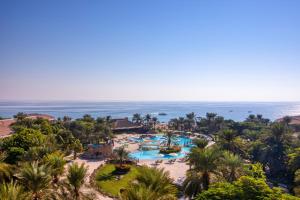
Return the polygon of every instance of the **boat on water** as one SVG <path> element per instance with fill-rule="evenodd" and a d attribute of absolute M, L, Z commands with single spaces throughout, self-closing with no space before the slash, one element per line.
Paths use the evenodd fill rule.
<path fill-rule="evenodd" d="M 168 115 L 166 113 L 162 112 L 160 113 L 158 113 L 158 115 L 163 116 Z"/>

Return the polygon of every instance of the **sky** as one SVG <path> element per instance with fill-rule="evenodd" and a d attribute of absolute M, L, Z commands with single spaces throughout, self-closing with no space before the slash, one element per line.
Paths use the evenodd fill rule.
<path fill-rule="evenodd" d="M 0 100 L 42 100 L 157 101 L 300 101 L 300 0 L 291 0 L 181 0 L 125 0 L 42 0 L 30 1 L 0 0 Z"/>

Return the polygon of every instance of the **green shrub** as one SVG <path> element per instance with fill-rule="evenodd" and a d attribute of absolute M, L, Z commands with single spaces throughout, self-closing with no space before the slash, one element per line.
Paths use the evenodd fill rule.
<path fill-rule="evenodd" d="M 131 166 L 129 165 L 124 164 L 126 165 L 117 165 L 119 164 L 115 165 L 115 172 L 113 173 L 118 174 L 125 174 L 129 172 L 131 168 Z"/>

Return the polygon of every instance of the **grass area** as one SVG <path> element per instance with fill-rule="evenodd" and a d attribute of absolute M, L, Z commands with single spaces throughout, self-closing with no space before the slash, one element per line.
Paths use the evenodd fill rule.
<path fill-rule="evenodd" d="M 130 170 L 127 174 L 120 176 L 120 179 L 118 179 L 118 175 L 114 175 L 115 167 L 113 164 L 107 164 L 100 168 L 97 172 L 95 177 L 96 179 L 96 184 L 101 192 L 102 192 L 110 196 L 118 197 L 120 189 L 127 187 L 129 183 L 133 180 L 134 180 L 138 173 L 137 168 L 136 166 L 131 166 Z"/>

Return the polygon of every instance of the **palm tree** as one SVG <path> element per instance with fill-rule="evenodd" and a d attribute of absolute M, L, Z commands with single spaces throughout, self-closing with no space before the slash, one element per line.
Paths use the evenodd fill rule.
<path fill-rule="evenodd" d="M 123 200 L 155 200 L 155 198 L 156 194 L 150 190 L 149 189 L 149 188 L 143 185 L 139 185 L 133 184 L 135 185 L 131 185 L 125 189 L 120 190 L 120 199 Z"/>
<path fill-rule="evenodd" d="M 253 122 L 255 121 L 256 117 L 254 114 L 250 114 L 246 120 L 246 121 Z"/>
<path fill-rule="evenodd" d="M 46 165 L 41 165 L 40 166 L 38 162 L 35 162 L 31 163 L 26 163 L 21 169 L 18 175 L 17 176 L 22 184 L 27 189 L 32 193 L 33 197 L 34 200 L 40 199 L 44 194 L 45 196 L 46 192 L 50 185 L 51 180 L 50 171 L 49 167 Z"/>
<path fill-rule="evenodd" d="M 226 129 L 222 131 L 218 136 L 218 143 L 220 144 L 221 148 L 222 148 L 229 151 L 234 152 L 236 147 L 235 143 L 234 139 L 235 140 L 236 133 L 232 130 L 230 129 Z"/>
<path fill-rule="evenodd" d="M 16 184 L 16 182 L 11 182 L 9 183 L 4 183 L 0 184 L 0 199 L 3 200 L 28 200 L 30 199 L 30 195 L 28 193 L 24 191 L 22 186 Z"/>
<path fill-rule="evenodd" d="M 256 117 L 259 122 L 262 122 L 263 120 L 263 115 L 261 114 L 257 114 Z"/>
<path fill-rule="evenodd" d="M 217 131 L 222 129 L 223 127 L 224 121 L 224 117 L 220 116 L 217 116 L 215 119 L 215 123 L 216 127 L 218 130 Z"/>
<path fill-rule="evenodd" d="M 288 127 L 292 120 L 293 119 L 289 116 L 285 116 L 285 118 L 284 116 L 282 120 L 286 127 Z"/>
<path fill-rule="evenodd" d="M 187 172 L 187 174 L 186 178 L 183 183 L 183 191 L 185 195 L 186 196 L 190 198 L 188 199 L 193 199 L 195 197 L 202 191 L 202 186 L 201 188 L 202 182 L 203 182 L 201 178 L 201 174 L 198 174 L 200 173 L 193 171 L 189 171 L 191 172 Z"/>
<path fill-rule="evenodd" d="M 173 118 L 172 120 L 171 118 L 168 124 L 169 128 L 174 130 L 178 130 L 179 125 L 178 120 L 177 118 Z"/>
<path fill-rule="evenodd" d="M 18 112 L 17 114 L 13 116 L 13 117 L 19 121 L 21 121 L 25 119 L 28 115 L 22 112 Z"/>
<path fill-rule="evenodd" d="M 142 119 L 140 114 L 136 113 L 133 115 L 132 122 L 139 124 L 141 123 Z"/>
<path fill-rule="evenodd" d="M 4 181 L 5 180 L 7 181 L 12 177 L 13 173 L 13 167 L 10 165 L 4 162 L 4 161 L 7 157 L 7 154 L 3 152 L 0 152 L 0 180 Z"/>
<path fill-rule="evenodd" d="M 145 122 L 146 126 L 149 126 L 151 119 L 151 115 L 150 114 L 146 114 L 145 118 L 144 119 L 146 123 Z"/>
<path fill-rule="evenodd" d="M 177 191 L 176 187 L 172 184 L 173 180 L 170 177 L 169 172 L 166 172 L 162 169 L 153 168 L 144 166 L 138 169 L 138 174 L 134 182 L 127 188 L 121 192 L 120 197 L 123 200 L 173 200 L 177 199 L 176 197 Z"/>
<path fill-rule="evenodd" d="M 181 130 L 180 131 L 184 130 L 185 121 L 184 117 L 179 117 L 178 120 L 178 125 L 177 130 Z"/>
<path fill-rule="evenodd" d="M 63 122 L 66 123 L 71 121 L 72 119 L 72 118 L 68 116 L 64 116 L 63 118 Z"/>
<path fill-rule="evenodd" d="M 35 146 L 31 147 L 26 151 L 22 157 L 22 160 L 31 162 L 40 160 L 41 159 L 48 153 L 51 152 L 51 148 L 50 150 L 49 146 L 43 145 L 41 146 Z"/>
<path fill-rule="evenodd" d="M 156 129 L 156 125 L 158 121 L 158 118 L 156 117 L 152 117 L 153 129 L 155 130 Z"/>
<path fill-rule="evenodd" d="M 205 139 L 201 138 L 197 138 L 193 140 L 193 142 L 197 147 L 198 148 L 203 149 L 208 145 L 208 141 Z"/>
<path fill-rule="evenodd" d="M 75 200 L 79 200 L 82 195 L 82 193 L 80 190 L 84 183 L 85 179 L 87 175 L 87 169 L 83 163 L 80 165 L 76 164 L 78 163 L 74 163 L 68 167 L 68 171 L 66 183 L 68 185 L 69 189 L 68 189 Z"/>
<path fill-rule="evenodd" d="M 239 156 L 232 153 L 228 151 L 225 151 L 223 155 L 222 164 L 223 164 L 223 168 L 222 172 L 224 177 L 228 182 L 232 182 L 236 180 L 237 180 L 239 174 L 241 174 L 241 172 L 243 164 L 241 159 Z"/>
<path fill-rule="evenodd" d="M 219 150 L 210 148 L 200 150 L 202 149 L 193 148 L 188 157 L 189 162 L 192 166 L 192 170 L 195 170 L 195 172 L 200 172 L 202 181 L 203 189 L 206 190 L 210 187 L 209 186 L 211 179 L 211 174 L 215 174 L 217 175 L 219 174 L 218 170 L 221 152 Z"/>
<path fill-rule="evenodd" d="M 125 146 L 120 146 L 122 147 L 117 148 L 114 150 L 114 154 L 117 156 L 118 162 L 120 166 L 121 168 L 123 164 L 123 163 L 127 158 L 128 160 L 129 154 L 129 153 L 130 152 L 126 151 Z"/>
<path fill-rule="evenodd" d="M 285 138 L 286 134 L 286 130 L 284 126 L 282 124 L 278 123 L 274 123 L 271 128 L 272 136 L 272 137 L 274 141 L 274 142 L 279 143 L 283 142 L 283 141 Z"/>
<path fill-rule="evenodd" d="M 73 149 L 74 161 L 77 157 L 77 154 L 83 151 L 83 147 L 79 139 L 76 139 L 72 142 L 71 147 Z"/>
<path fill-rule="evenodd" d="M 215 118 L 217 115 L 216 113 L 206 113 L 206 117 L 209 122 L 212 122 Z"/>
<path fill-rule="evenodd" d="M 206 113 L 206 119 L 208 131 L 209 135 L 210 134 L 214 133 L 216 128 L 215 119 L 217 115 L 216 113 Z"/>
<path fill-rule="evenodd" d="M 66 163 L 66 159 L 65 161 L 64 158 L 63 154 L 62 154 L 58 152 L 54 152 L 56 153 L 48 154 L 45 158 L 45 163 L 49 165 L 51 168 L 51 174 L 53 178 L 53 182 L 54 184 L 58 183 L 59 179 L 59 176 L 63 174 L 64 172 L 64 167 Z"/>
<path fill-rule="evenodd" d="M 169 131 L 165 133 L 165 135 L 167 138 L 167 144 L 168 148 L 170 148 L 172 141 L 172 140 L 174 136 L 173 132 Z"/>
<path fill-rule="evenodd" d="M 275 177 L 280 173 L 285 173 L 286 167 L 285 162 L 286 164 L 287 154 L 286 155 L 287 148 L 286 143 L 291 140 L 289 132 L 287 132 L 285 125 L 281 123 L 274 123 L 271 128 L 271 132 L 268 137 L 264 141 L 267 146 L 264 153 L 267 155 L 264 158 L 263 163 L 267 164 L 270 168 L 270 174 Z"/>
<path fill-rule="evenodd" d="M 187 126 L 188 130 L 190 130 L 194 127 L 195 123 L 195 117 L 196 117 L 193 111 L 192 113 L 186 114 L 187 122 Z"/>

